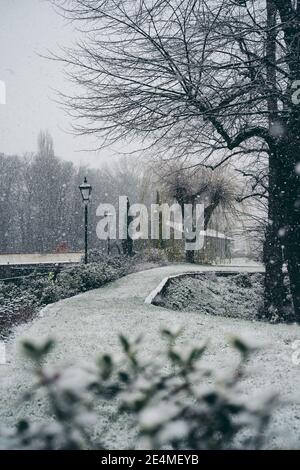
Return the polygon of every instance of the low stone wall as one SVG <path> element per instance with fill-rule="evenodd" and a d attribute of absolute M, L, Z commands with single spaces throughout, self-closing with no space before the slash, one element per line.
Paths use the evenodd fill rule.
<path fill-rule="evenodd" d="M 76 263 L 51 263 L 47 264 L 32 264 L 24 265 L 26 264 L 12 265 L 0 265 L 0 280 L 8 280 L 17 278 L 29 275 L 35 272 L 38 274 L 46 274 L 50 272 L 59 272 L 62 268 L 76 264 Z"/>

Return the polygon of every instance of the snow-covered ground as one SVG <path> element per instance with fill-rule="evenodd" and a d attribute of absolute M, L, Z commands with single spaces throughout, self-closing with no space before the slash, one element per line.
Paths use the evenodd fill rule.
<path fill-rule="evenodd" d="M 295 325 L 273 325 L 230 318 L 215 317 L 194 312 L 181 312 L 164 309 L 145 303 L 145 299 L 165 277 L 188 271 L 233 270 L 232 266 L 215 268 L 184 265 L 175 265 L 152 269 L 142 272 L 134 273 L 110 284 L 103 288 L 85 293 L 49 306 L 42 311 L 40 317 L 29 324 L 18 327 L 7 345 L 7 365 L 0 365 L 0 423 L 11 425 L 22 417 L 39 420 L 46 415 L 46 407 L 42 400 L 23 405 L 19 400 L 20 396 L 31 383 L 30 364 L 26 362 L 20 353 L 20 339 L 25 336 L 35 340 L 50 336 L 58 339 L 58 345 L 48 359 L 50 363 L 61 364 L 90 361 L 97 357 L 98 353 L 119 350 L 118 337 L 119 332 L 131 337 L 140 333 L 144 334 L 144 354 L 155 354 L 161 347 L 159 331 L 162 326 L 181 325 L 185 327 L 181 341 L 195 341 L 210 337 L 210 344 L 206 359 L 211 365 L 222 371 L 228 367 L 233 367 L 237 357 L 228 344 L 228 337 L 233 334 L 254 338 L 262 347 L 251 359 L 249 365 L 250 375 L 246 383 L 246 393 L 252 394 L 269 390 L 279 392 L 282 402 L 274 415 L 267 446 L 283 448 L 300 447 L 299 439 L 300 435 L 300 365 L 293 364 L 293 342 L 300 339 L 300 327 Z M 111 425 L 107 439 L 107 445 L 111 448 L 119 448 L 130 447 L 134 434 L 124 417 L 117 422 Z M 113 407 L 108 409 L 99 408 L 98 411 L 108 420 Z M 235 269 L 254 272 L 258 270 L 257 266 Z"/>

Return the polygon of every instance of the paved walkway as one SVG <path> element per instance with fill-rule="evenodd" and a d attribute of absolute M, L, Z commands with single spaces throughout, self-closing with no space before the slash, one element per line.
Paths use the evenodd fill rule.
<path fill-rule="evenodd" d="M 143 332 L 145 340 L 144 345 L 144 354 L 153 354 L 161 348 L 159 329 L 164 326 L 181 325 L 185 328 L 182 341 L 195 341 L 210 338 L 208 362 L 222 370 L 228 366 L 233 367 L 236 356 L 228 345 L 228 337 L 233 334 L 254 337 L 263 347 L 253 358 L 249 366 L 251 375 L 247 381 L 247 392 L 252 393 L 267 389 L 280 390 L 282 399 L 290 402 L 285 406 L 281 406 L 275 416 L 269 446 L 290 447 L 294 444 L 300 448 L 300 406 L 299 401 L 300 379 L 300 366 L 292 365 L 292 343 L 296 340 L 300 340 L 300 327 L 295 325 L 270 325 L 265 323 L 247 322 L 236 319 L 205 315 L 194 312 L 176 312 L 146 304 L 145 299 L 165 277 L 186 271 L 211 271 L 212 267 L 205 267 L 182 265 L 174 265 L 149 270 L 132 274 L 99 289 L 82 294 L 46 307 L 38 318 L 31 323 L 17 328 L 14 336 L 7 345 L 7 364 L 0 366 L 0 422 L 11 424 L 24 415 L 40 420 L 46 413 L 43 401 L 22 405 L 17 399 L 31 382 L 30 368 L 21 355 L 19 346 L 21 337 L 29 337 L 35 340 L 50 336 L 58 339 L 58 344 L 54 352 L 50 354 L 49 363 L 61 364 L 87 361 L 91 362 L 100 352 L 119 350 L 117 334 L 120 332 L 131 337 Z M 118 429 L 112 430 L 109 443 L 111 448 L 130 444 L 130 433 Z M 233 266 L 212 269 L 233 271 Z M 243 271 L 257 271 L 256 267 L 243 268 Z"/>

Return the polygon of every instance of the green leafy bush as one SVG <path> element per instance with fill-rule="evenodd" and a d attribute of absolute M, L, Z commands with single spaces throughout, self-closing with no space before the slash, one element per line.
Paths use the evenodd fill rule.
<path fill-rule="evenodd" d="M 146 449 L 207 449 L 260 448 L 263 443 L 263 435 L 269 423 L 276 397 L 270 396 L 259 402 L 242 396 L 240 387 L 245 375 L 245 367 L 252 348 L 239 338 L 233 338 L 232 345 L 240 354 L 239 365 L 231 372 L 221 379 L 208 365 L 204 357 L 207 346 L 205 343 L 183 349 L 177 346 L 178 331 L 166 330 L 161 331 L 167 344 L 165 350 L 160 355 L 143 360 L 140 356 L 141 338 L 131 342 L 125 337 L 120 337 L 123 353 L 123 359 L 117 359 L 109 354 L 103 354 L 95 365 L 80 371 L 80 379 L 74 386 L 74 378 L 79 376 L 72 368 L 55 370 L 48 368 L 44 360 L 55 344 L 51 340 L 39 345 L 27 342 L 23 344 L 24 351 L 34 364 L 36 382 L 31 391 L 26 393 L 25 400 L 35 400 L 37 393 L 43 392 L 49 403 L 49 419 L 40 424 L 24 420 L 19 421 L 13 430 L 5 432 L 0 441 L 5 448 L 68 449 L 105 448 L 105 425 L 103 417 L 95 412 L 98 399 L 108 404 L 113 400 L 118 409 L 118 414 L 125 414 L 137 429 L 137 436 L 134 447 Z M 94 439 L 96 426 L 102 430 L 100 442 Z"/>

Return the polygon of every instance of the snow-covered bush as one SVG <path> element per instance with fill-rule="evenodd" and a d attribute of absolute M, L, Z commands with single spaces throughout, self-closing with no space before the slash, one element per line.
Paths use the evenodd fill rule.
<path fill-rule="evenodd" d="M 248 273 L 240 273 L 236 275 L 232 278 L 232 279 L 237 286 L 243 288 L 249 288 L 253 287 L 256 279 L 257 281 L 257 276 L 254 274 L 249 275 Z M 262 279 L 260 274 L 260 283 Z"/>
<path fill-rule="evenodd" d="M 120 336 L 124 356 L 117 359 L 109 354 L 103 354 L 94 366 L 79 370 L 72 367 L 56 370 L 45 365 L 45 358 L 54 345 L 52 340 L 39 345 L 27 342 L 23 344 L 24 352 L 35 365 L 35 383 L 30 392 L 25 393 L 24 400 L 36 400 L 38 395 L 48 399 L 49 417 L 42 424 L 23 419 L 17 423 L 13 430 L 6 429 L 0 440 L 3 448 L 48 449 L 68 449 L 105 448 L 105 426 L 107 430 L 107 411 L 104 418 L 99 410 L 111 410 L 117 406 L 117 414 L 113 410 L 111 418 L 115 423 L 116 417 L 125 414 L 136 429 L 136 439 L 133 447 L 147 449 L 207 449 L 260 448 L 263 443 L 263 435 L 269 423 L 276 396 L 269 396 L 256 403 L 251 397 L 245 398 L 240 390 L 245 374 L 245 366 L 252 349 L 246 342 L 238 338 L 232 338 L 232 346 L 240 353 L 240 360 L 236 368 L 225 376 L 220 377 L 217 372 L 210 368 L 205 357 L 206 343 L 181 349 L 177 345 L 178 331 L 162 330 L 166 343 L 166 349 L 158 356 L 142 359 L 139 353 L 142 349 L 141 338 L 131 342 L 126 337 Z M 99 400 L 103 405 L 97 408 Z"/>
<path fill-rule="evenodd" d="M 13 325 L 26 321 L 32 318 L 36 310 L 37 302 L 36 298 L 30 291 L 26 291 L 19 287 L 11 284 L 0 283 L 0 340 L 6 337 Z"/>
<path fill-rule="evenodd" d="M 164 291 L 155 302 L 162 306 L 173 310 L 196 311 L 207 314 L 248 319 L 253 320 L 257 319 L 263 306 L 263 275 L 259 274 L 239 273 L 241 274 L 224 276 L 211 273 L 206 273 L 199 275 L 192 275 L 171 279 Z"/>
<path fill-rule="evenodd" d="M 100 263 L 107 262 L 111 257 L 108 255 L 106 250 L 102 249 L 97 249 L 93 248 L 93 249 L 88 250 L 88 259 L 89 263 Z M 82 257 L 82 262 L 84 262 L 84 257 Z"/>
<path fill-rule="evenodd" d="M 34 272 L 33 274 L 23 278 L 23 281 L 19 284 L 20 288 L 24 291 L 29 292 L 37 299 L 41 299 L 43 293 L 47 288 L 52 286 L 53 284 L 53 277 L 52 273 L 46 276 L 37 276 Z M 10 287 L 13 284 L 9 284 Z"/>
<path fill-rule="evenodd" d="M 141 261 L 151 263 L 155 263 L 161 265 L 167 265 L 168 263 L 168 258 L 166 253 L 165 250 L 157 248 L 149 247 L 136 255 L 140 257 Z"/>
<path fill-rule="evenodd" d="M 166 248 L 165 250 L 167 258 L 170 262 L 180 262 L 185 260 L 185 253 L 183 247 L 178 243 L 172 245 L 167 247 Z"/>
<path fill-rule="evenodd" d="M 90 263 L 86 265 L 81 265 L 68 268 L 61 272 L 57 277 L 56 283 L 67 293 L 70 290 L 76 293 L 100 287 L 107 283 L 116 279 L 128 273 L 130 268 L 130 265 L 128 259 L 124 257 L 113 257 L 104 262 Z"/>
<path fill-rule="evenodd" d="M 67 268 L 63 270 L 59 273 L 57 277 L 56 282 L 61 287 L 62 291 L 62 297 L 60 298 L 65 298 L 73 296 L 84 290 L 84 285 L 81 277 L 78 271 L 82 269 L 81 266 L 78 266 L 78 270 L 76 270 L 73 268 Z"/>
<path fill-rule="evenodd" d="M 61 286 L 54 282 L 50 282 L 48 286 L 47 284 L 41 293 L 41 295 L 39 299 L 41 304 L 46 304 L 44 305 L 50 304 L 56 302 L 65 297 L 65 293 L 66 294 L 63 290 Z"/>
<path fill-rule="evenodd" d="M 49 304 L 65 298 L 73 296 L 81 292 L 100 287 L 111 281 L 118 279 L 130 271 L 130 261 L 126 258 L 121 256 L 107 259 L 106 261 L 74 266 L 63 269 L 56 277 L 53 272 L 46 276 L 37 277 L 36 275 L 28 276 L 17 286 L 12 283 L 6 284 L 0 282 L 0 338 L 5 336 L 13 325 L 21 323 L 31 318 L 37 311 L 40 306 Z"/>

